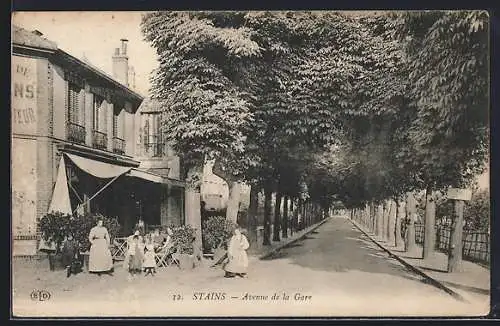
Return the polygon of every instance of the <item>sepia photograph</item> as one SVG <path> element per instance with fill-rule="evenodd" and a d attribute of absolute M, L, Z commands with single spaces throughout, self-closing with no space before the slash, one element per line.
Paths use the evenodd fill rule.
<path fill-rule="evenodd" d="M 486 10 L 379 11 L 16 11 L 11 18 L 11 318 L 64 317 L 156 317 L 161 318 L 194 317 L 478 317 L 490 314 L 490 16 Z"/>

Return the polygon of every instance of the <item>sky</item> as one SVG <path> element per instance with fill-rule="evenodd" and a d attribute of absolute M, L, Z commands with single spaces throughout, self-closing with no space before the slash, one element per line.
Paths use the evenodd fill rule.
<path fill-rule="evenodd" d="M 148 95 L 150 72 L 157 67 L 156 53 L 153 48 L 144 40 L 140 30 L 141 12 L 17 12 L 13 14 L 12 23 L 28 30 L 38 30 L 43 33 L 43 37 L 56 42 L 59 48 L 80 59 L 84 56 L 94 65 L 112 76 L 112 56 L 115 48 L 120 47 L 120 38 L 128 38 L 129 65 L 134 67 L 136 75 L 136 90 L 144 96 Z"/>

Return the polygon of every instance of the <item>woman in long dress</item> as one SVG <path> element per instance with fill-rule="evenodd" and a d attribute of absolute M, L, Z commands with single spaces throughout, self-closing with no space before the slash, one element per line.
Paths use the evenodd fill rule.
<path fill-rule="evenodd" d="M 249 244 L 247 238 L 241 232 L 238 228 L 236 228 L 232 237 L 229 242 L 227 256 L 228 254 L 228 263 L 224 266 L 225 273 L 225 277 L 231 278 L 237 276 L 241 277 L 245 277 L 247 272 L 248 264 L 248 257 L 246 251 L 249 247 Z"/>
<path fill-rule="evenodd" d="M 98 219 L 97 225 L 90 230 L 89 236 L 89 240 L 91 244 L 89 259 L 89 272 L 93 273 L 97 273 L 99 276 L 104 273 L 112 275 L 113 269 L 113 262 L 111 253 L 109 248 L 110 238 L 108 231 L 103 225 L 103 221 Z"/>

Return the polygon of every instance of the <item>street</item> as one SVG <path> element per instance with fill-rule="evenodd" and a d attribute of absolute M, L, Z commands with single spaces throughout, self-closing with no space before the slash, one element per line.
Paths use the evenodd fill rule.
<path fill-rule="evenodd" d="M 333 218 L 302 239 L 263 261 L 251 256 L 248 278 L 224 279 L 221 268 L 210 268 L 209 263 L 192 271 L 183 271 L 173 267 L 159 270 L 155 277 L 138 277 L 129 281 L 125 271 L 118 266 L 114 276 L 95 276 L 84 273 L 67 279 L 62 272 L 51 272 L 46 269 L 37 271 L 37 276 L 27 268 L 17 270 L 13 280 L 15 315 L 60 316 L 371 316 L 466 315 L 470 316 L 486 314 L 490 308 L 488 302 L 465 303 L 458 301 L 443 291 L 423 282 L 420 277 L 411 273 L 380 249 L 344 218 Z M 50 300 L 38 301 L 29 298 L 33 289 L 49 291 L 51 295 Z"/>

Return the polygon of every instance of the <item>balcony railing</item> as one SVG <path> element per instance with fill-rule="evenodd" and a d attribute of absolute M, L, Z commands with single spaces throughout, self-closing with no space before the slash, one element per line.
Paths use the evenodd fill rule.
<path fill-rule="evenodd" d="M 72 142 L 78 143 L 85 144 L 85 138 L 86 136 L 85 127 L 78 124 L 72 122 L 68 122 L 67 137 L 68 140 Z"/>
<path fill-rule="evenodd" d="M 165 144 L 163 143 L 148 143 L 144 144 L 144 153 L 146 156 L 153 157 L 160 157 L 164 155 L 165 153 Z"/>
<path fill-rule="evenodd" d="M 96 148 L 106 150 L 107 148 L 108 141 L 107 134 L 96 130 L 94 130 L 93 133 L 93 146 Z"/>
<path fill-rule="evenodd" d="M 122 139 L 115 136 L 114 138 L 113 136 L 113 152 L 119 154 L 124 154 L 125 152 L 125 141 Z"/>

